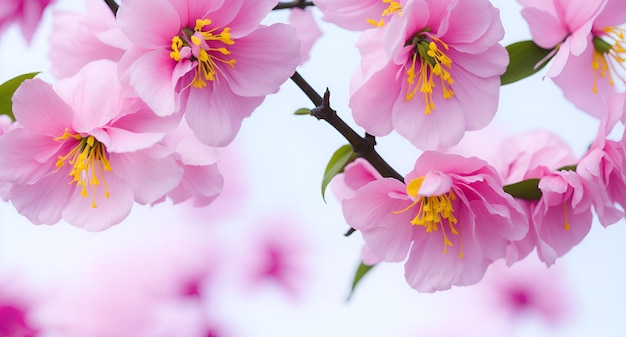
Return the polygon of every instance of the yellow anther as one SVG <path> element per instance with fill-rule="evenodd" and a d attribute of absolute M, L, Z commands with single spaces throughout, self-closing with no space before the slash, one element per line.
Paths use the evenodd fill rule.
<path fill-rule="evenodd" d="M 410 224 L 425 227 L 426 233 L 432 233 L 441 229 L 444 243 L 442 252 L 447 253 L 447 248 L 454 246 L 448 237 L 445 226 L 446 225 L 452 235 L 461 235 L 455 226 L 457 220 L 454 216 L 454 210 L 452 201 L 457 199 L 452 189 L 448 192 L 437 196 L 419 196 L 418 194 L 424 179 L 424 176 L 411 180 L 406 187 L 407 195 L 411 196 L 414 200 L 409 206 L 402 210 L 393 212 L 393 214 L 399 214 L 407 211 L 419 204 L 419 208 L 415 217 L 411 220 Z M 459 244 L 459 257 L 463 257 L 462 250 L 462 246 Z"/>

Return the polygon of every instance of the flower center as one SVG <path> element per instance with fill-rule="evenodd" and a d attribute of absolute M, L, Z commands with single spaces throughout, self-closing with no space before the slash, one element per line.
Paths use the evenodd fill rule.
<path fill-rule="evenodd" d="M 433 99 L 433 88 L 436 87 L 436 78 L 438 78 L 443 92 L 443 96 L 446 100 L 454 95 L 451 86 L 454 82 L 449 71 L 452 65 L 452 61 L 440 47 L 445 50 L 449 50 L 448 45 L 439 39 L 431 36 L 427 37 L 420 32 L 407 42 L 406 46 L 412 46 L 413 50 L 410 68 L 406 71 L 408 85 L 406 95 L 406 101 L 412 100 L 418 90 L 424 95 L 425 107 L 425 114 L 430 114 L 435 107 Z"/>
<path fill-rule="evenodd" d="M 189 28 L 183 28 L 181 34 L 172 38 L 170 57 L 177 62 L 183 59 L 188 59 L 193 62 L 196 62 L 196 72 L 191 85 L 196 88 L 201 88 L 207 85 L 206 81 L 214 81 L 218 72 L 224 76 L 223 72 L 219 67 L 220 64 L 226 64 L 234 68 L 235 59 L 226 59 L 225 56 L 231 53 L 227 48 L 228 45 L 232 45 L 236 42 L 232 40 L 229 27 L 224 28 L 219 32 L 220 28 L 210 28 L 212 21 L 208 19 L 197 19 L 196 24 L 193 31 Z"/>
<path fill-rule="evenodd" d="M 400 3 L 395 1 L 389 0 L 382 0 L 383 3 L 385 3 L 389 4 L 387 8 L 381 13 L 381 18 L 377 21 L 373 19 L 367 19 L 367 22 L 374 26 L 379 27 L 383 26 L 385 17 L 392 15 L 395 13 L 399 14 L 397 15 L 402 15 L 402 7 Z"/>
<path fill-rule="evenodd" d="M 77 143 L 65 156 L 58 156 L 56 165 L 59 169 L 67 163 L 73 167 L 68 175 L 72 177 L 70 184 L 74 183 L 82 187 L 81 194 L 84 197 L 89 197 L 88 189 L 92 188 L 92 208 L 96 208 L 96 197 L 97 187 L 102 183 L 105 189 L 104 197 L 109 197 L 109 191 L 103 171 L 111 171 L 112 169 L 108 160 L 105 146 L 91 135 L 84 137 L 78 134 L 69 132 L 67 128 L 62 136 L 53 138 L 56 141 L 69 141 Z"/>
<path fill-rule="evenodd" d="M 600 37 L 596 36 L 593 37 L 594 52 L 592 64 L 592 68 L 594 71 L 593 93 L 598 93 L 597 82 L 598 77 L 602 78 L 606 77 L 609 81 L 610 85 L 614 85 L 616 79 L 622 83 L 626 83 L 626 68 L 623 66 L 626 61 L 626 42 L 623 28 L 615 27 L 608 27 L 603 30 L 604 34 Z"/>
<path fill-rule="evenodd" d="M 414 202 L 403 210 L 393 212 L 393 214 L 399 214 L 409 210 L 419 204 L 419 208 L 415 217 L 410 223 L 416 225 L 425 227 L 428 234 L 441 229 L 444 241 L 443 250 L 443 254 L 447 253 L 447 247 L 452 247 L 453 245 L 446 232 L 446 224 L 450 233 L 454 235 L 461 235 L 455 227 L 457 220 L 454 216 L 454 211 L 452 201 L 457 199 L 451 188 L 449 192 L 436 196 L 418 196 L 419 189 L 425 177 L 419 177 L 411 181 L 406 188 L 407 194 L 413 198 Z M 461 240 L 459 240 L 459 258 L 463 257 Z"/>

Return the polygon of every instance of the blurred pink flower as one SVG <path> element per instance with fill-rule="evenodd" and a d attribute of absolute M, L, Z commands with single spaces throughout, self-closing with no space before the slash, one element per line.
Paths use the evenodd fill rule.
<path fill-rule="evenodd" d="M 138 95 L 160 117 L 183 111 L 190 127 L 201 142 L 213 146 L 224 146 L 232 141 L 239 129 L 244 118 L 248 117 L 262 102 L 265 96 L 278 91 L 280 85 L 292 75 L 300 60 L 298 38 L 293 28 L 282 24 L 264 26 L 259 23 L 276 4 L 276 0 L 264 0 L 249 2 L 239 0 L 199 2 L 195 1 L 153 0 L 127 1 L 123 0 L 117 16 L 119 27 L 134 44 L 126 53 L 120 62 L 120 72 L 124 81 L 128 81 Z"/>
<path fill-rule="evenodd" d="M 573 295 L 569 291 L 563 271 L 555 267 L 547 269 L 535 259 L 528 258 L 512 266 L 508 267 L 503 261 L 494 263 L 487 272 L 477 295 L 483 301 L 487 302 L 487 309 L 498 315 L 504 315 L 506 319 L 517 323 L 527 318 L 534 316 L 539 318 L 545 323 L 554 326 L 564 323 L 572 314 Z"/>
<path fill-rule="evenodd" d="M 0 336 L 15 337 L 34 337 L 39 336 L 38 329 L 33 321 L 31 311 L 34 304 L 31 299 L 28 298 L 23 289 L 15 289 L 19 285 L 23 285 L 22 280 L 18 280 L 14 277 L 9 277 L 3 276 L 0 282 Z"/>
<path fill-rule="evenodd" d="M 108 243 L 82 268 L 64 278 L 59 288 L 40 312 L 42 322 L 51 334 L 67 337 L 128 337 L 143 336 L 150 337 L 165 336 L 188 337 L 207 336 L 215 325 L 211 300 L 214 290 L 213 278 L 219 271 L 219 244 L 209 233 L 197 227 L 193 228 L 176 224 L 176 226 L 151 230 L 147 237 L 144 229 L 133 232 L 124 231 L 121 235 L 107 237 L 104 242 Z"/>
<path fill-rule="evenodd" d="M 488 265 L 494 261 L 504 257 L 509 240 L 521 239 L 528 232 L 528 223 L 525 214 L 511 196 L 503 192 L 498 174 L 482 160 L 432 152 L 426 152 L 416 160 L 414 169 L 405 177 L 406 185 L 396 179 L 384 178 L 369 183 L 359 189 L 354 197 L 343 201 L 343 212 L 348 224 L 361 232 L 368 247 L 383 261 L 398 262 L 408 257 L 405 266 L 405 276 L 409 285 L 421 292 L 429 292 L 448 289 L 453 285 L 469 285 L 480 281 Z"/>
<path fill-rule="evenodd" d="M 360 31 L 379 26 L 383 26 L 384 22 L 388 22 L 391 16 L 402 13 L 402 7 L 406 0 L 395 1 L 389 0 L 314 0 L 315 5 L 322 11 L 324 15 L 322 19 L 346 29 L 351 30 Z"/>
<path fill-rule="evenodd" d="M 626 41 L 624 37 L 624 29 L 618 26 L 626 22 L 626 2 L 619 0 L 518 0 L 524 7 L 522 14 L 528 23 L 534 40 L 541 48 L 556 49 L 556 53 L 546 76 L 552 77 L 555 83 L 562 89 L 564 96 L 578 107 L 596 117 L 601 118 L 602 109 L 598 109 L 602 98 L 596 93 L 615 93 L 614 83 L 620 83 L 622 90 L 626 80 L 623 69 L 626 58 Z"/>
<path fill-rule="evenodd" d="M 508 53 L 499 43 L 504 34 L 498 11 L 486 0 L 453 1 L 449 0 L 415 0 L 403 7 L 401 16 L 394 16 L 389 23 L 382 27 L 365 31 L 357 43 L 362 57 L 361 66 L 352 78 L 350 104 L 355 121 L 373 135 L 382 136 L 389 134 L 394 129 L 418 148 L 428 150 L 451 146 L 459 142 L 465 131 L 483 128 L 491 121 L 497 109 L 501 75 L 505 70 L 508 63 Z"/>
<path fill-rule="evenodd" d="M 298 221 L 286 214 L 278 214 L 255 225 L 255 232 L 251 237 L 246 249 L 245 264 L 246 276 L 250 285 L 256 288 L 266 284 L 272 284 L 276 285 L 289 296 L 295 299 L 301 296 L 307 287 L 311 272 L 309 268 L 310 264 L 307 257 L 310 251 L 310 245 L 301 231 L 296 230 Z"/>
<path fill-rule="evenodd" d="M 297 7 L 290 10 L 289 24 L 294 27 L 300 40 L 300 51 L 301 59 L 299 65 L 304 64 L 309 59 L 311 50 L 315 42 L 322 36 L 322 32 L 318 26 L 313 16 L 312 11 L 298 8 Z"/>
<path fill-rule="evenodd" d="M 108 59 L 116 62 L 120 60 L 125 50 L 132 44 L 117 26 L 114 15 L 103 0 L 87 0 L 85 6 L 85 13 L 80 13 L 69 11 L 53 11 L 53 30 L 50 36 L 50 50 L 48 55 L 51 63 L 50 71 L 57 78 L 65 78 L 73 75 L 89 62 L 101 59 Z"/>
<path fill-rule="evenodd" d="M 134 99 L 123 99 L 123 89 L 116 79 L 115 64 L 103 60 L 90 63 L 75 76 L 59 82 L 53 87 L 38 79 L 25 81 L 13 96 L 13 108 L 19 127 L 0 137 L 0 177 L 12 183 L 10 198 L 16 209 L 34 223 L 54 224 L 62 218 L 73 225 L 94 231 L 105 229 L 120 222 L 128 215 L 134 201 L 145 204 L 153 202 L 175 187 L 181 179 L 182 172 L 166 148 L 155 144 L 178 122 L 178 116 L 158 118 L 142 103 Z"/>
<path fill-rule="evenodd" d="M 19 25 L 25 38 L 29 42 L 31 41 L 41 19 L 41 17 L 44 11 L 54 0 L 5 0 L 0 7 L 0 34 L 10 25 L 14 23 L 20 24 Z"/>

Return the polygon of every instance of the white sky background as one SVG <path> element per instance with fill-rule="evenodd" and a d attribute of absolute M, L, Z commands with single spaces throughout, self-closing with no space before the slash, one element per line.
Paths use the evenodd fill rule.
<path fill-rule="evenodd" d="M 346 303 L 345 298 L 360 254 L 361 240 L 358 234 L 348 238 L 341 236 L 347 228 L 335 199 L 329 194 L 325 205 L 320 196 L 320 181 L 326 162 L 333 152 L 346 142 L 328 125 L 311 117 L 291 115 L 299 107 L 312 107 L 307 98 L 291 83 L 286 83 L 281 92 L 270 97 L 244 124 L 234 146 L 243 158 L 246 186 L 251 203 L 245 203 L 230 220 L 221 221 L 219 232 L 232 242 L 252 236 L 257 219 L 283 212 L 296 220 L 293 225 L 310 243 L 310 275 L 302 298 L 296 303 L 272 290 L 252 296 L 226 290 L 220 300 L 220 314 L 233 324 L 241 336 L 434 336 L 423 334 L 444 327 L 481 325 L 471 321 L 475 298 L 473 286 L 434 294 L 418 294 L 405 283 L 401 264 L 378 266 L 361 284 L 351 302 Z M 0 204 L 0 271 L 17 271 L 41 288 L 73 278 L 90 264 L 90 258 L 128 245 L 128 237 L 140 240 L 154 231 L 168 231 L 187 224 L 182 209 L 164 205 L 153 208 L 136 206 L 130 218 L 107 232 L 93 234 L 62 224 L 54 226 L 34 226 L 14 211 L 9 204 Z M 516 336 L 598 336 L 617 337 L 626 335 L 626 264 L 625 225 L 623 221 L 606 229 L 595 223 L 586 239 L 556 263 L 565 275 L 575 313 L 568 325 L 553 329 L 532 317 L 521 322 Z M 536 128 L 550 129 L 567 141 L 578 155 L 583 153 L 594 137 L 598 123 L 563 100 L 558 88 L 549 80 L 542 81 L 541 74 L 502 88 L 500 109 L 493 125 L 501 132 L 513 134 Z M 351 120 L 347 106 L 349 79 L 359 60 L 354 43 L 359 36 L 321 22 L 325 36 L 314 46 L 310 61 L 298 71 L 321 93 L 326 86 L 331 90 L 331 103 L 344 119 Z M 31 46 L 27 48 L 17 30 L 11 27 L 0 40 L 0 82 L 25 72 L 44 71 L 41 78 L 52 79 L 46 75 L 47 29 L 50 25 L 49 10 Z M 396 134 L 379 140 L 378 150 L 402 175 L 410 170 L 419 153 Z M 526 25 L 519 13 L 520 6 L 512 0 L 493 0 L 494 5 L 500 8 L 507 33 L 503 45 L 531 38 Z M 58 0 L 56 8 L 80 8 L 76 0 Z M 447 314 L 459 311 L 468 313 L 465 321 Z M 464 336 L 483 336 L 485 331 L 465 331 Z"/>

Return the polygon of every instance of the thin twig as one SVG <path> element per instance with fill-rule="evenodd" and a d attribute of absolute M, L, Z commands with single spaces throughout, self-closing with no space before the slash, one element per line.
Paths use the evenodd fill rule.
<path fill-rule="evenodd" d="M 351 145 L 354 152 L 365 159 L 384 177 L 389 177 L 404 181 L 402 176 L 396 171 L 378 154 L 374 148 L 376 144 L 375 137 L 366 133 L 365 138 L 357 134 L 349 125 L 344 122 L 330 106 L 330 93 L 327 88 L 323 98 L 316 92 L 300 74 L 296 72 L 291 78 L 302 91 L 306 94 L 316 107 L 311 110 L 311 114 L 318 119 L 322 119 L 333 126 Z"/>
<path fill-rule="evenodd" d="M 116 15 L 119 8 L 119 5 L 113 0 L 104 0 L 104 1 L 111 10 L 112 11 L 114 15 Z"/>
<path fill-rule="evenodd" d="M 299 8 L 303 9 L 308 6 L 315 6 L 315 4 L 311 1 L 297 0 L 293 0 L 295 1 L 287 2 L 280 2 L 272 9 L 275 10 L 288 9 L 295 8 Z"/>

